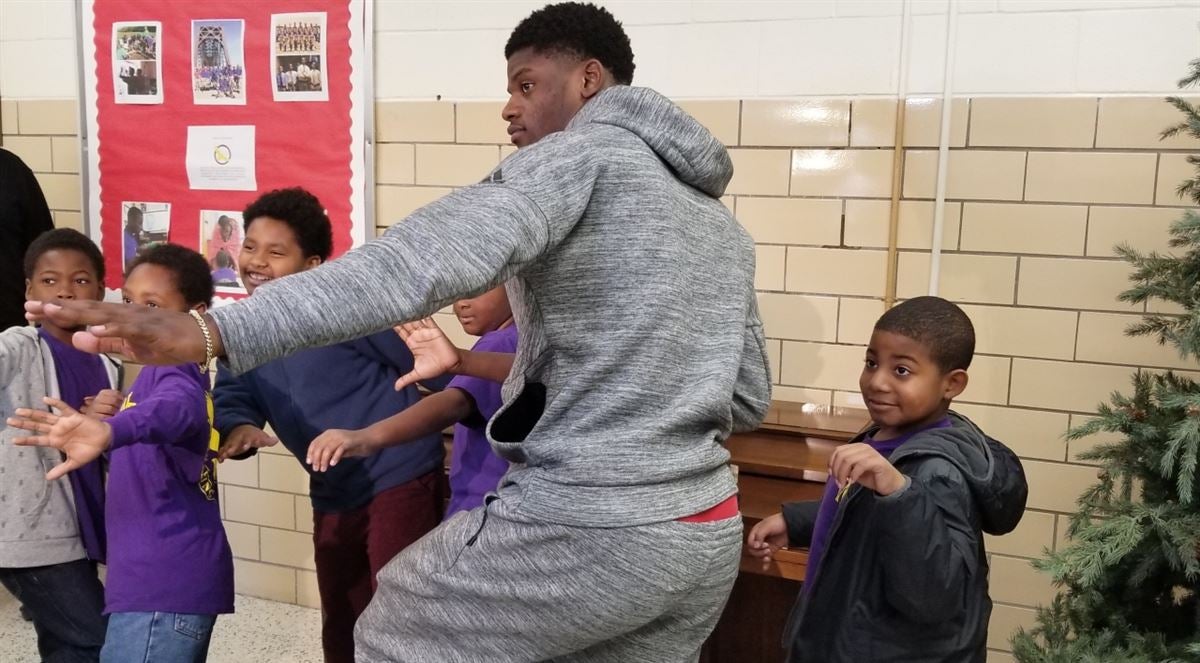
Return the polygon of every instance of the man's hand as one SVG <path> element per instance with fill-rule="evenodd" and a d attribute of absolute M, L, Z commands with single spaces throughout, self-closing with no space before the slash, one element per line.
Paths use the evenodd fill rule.
<path fill-rule="evenodd" d="M 414 358 L 414 369 L 397 380 L 394 387 L 398 391 L 421 380 L 427 380 L 456 371 L 461 362 L 461 356 L 458 350 L 431 317 L 421 320 L 396 326 L 394 329 L 408 346 Z"/>
<path fill-rule="evenodd" d="M 86 331 L 75 332 L 72 341 L 76 348 L 87 352 L 119 354 L 140 363 L 160 365 L 172 365 L 203 362 L 205 358 L 205 339 L 200 327 L 189 314 L 144 306 L 86 301 L 71 301 L 59 300 L 54 302 L 26 301 L 25 306 L 27 320 L 36 321 L 47 319 L 64 328 L 86 327 Z M 224 355 L 219 331 L 213 318 L 205 316 L 212 338 L 215 357 Z"/>
<path fill-rule="evenodd" d="M 882 496 L 888 496 L 905 486 L 906 477 L 875 449 L 865 443 L 857 443 L 842 446 L 836 449 L 832 455 L 830 463 L 830 474 L 839 486 L 844 488 L 848 483 L 858 483 Z"/>
<path fill-rule="evenodd" d="M 371 455 L 375 451 L 374 446 L 366 433 L 362 430 L 353 430 L 331 429 L 321 434 L 311 443 L 307 454 L 306 461 L 315 471 L 326 472 L 331 467 L 336 465 L 343 457 L 359 457 Z"/>
<path fill-rule="evenodd" d="M 758 558 L 762 561 L 764 571 L 768 568 L 776 551 L 786 546 L 788 542 L 786 524 L 782 514 L 774 514 L 762 520 L 753 527 L 747 539 L 747 549 L 751 556 Z"/>
<path fill-rule="evenodd" d="M 60 411 L 61 415 L 25 408 L 16 408 L 14 417 L 6 419 L 9 426 L 38 433 L 39 435 L 13 439 L 13 444 L 20 446 L 42 446 L 55 448 L 66 455 L 66 459 L 46 473 L 46 480 L 54 480 L 98 458 L 112 443 L 112 428 L 107 422 L 84 415 L 58 399 L 46 397 L 43 402 Z"/>
<path fill-rule="evenodd" d="M 100 419 L 106 419 L 119 412 L 124 400 L 124 396 L 120 391 L 112 389 L 104 389 L 94 396 L 85 398 L 84 403 L 80 410 L 82 414 Z"/>
<path fill-rule="evenodd" d="M 241 455 L 252 449 L 274 446 L 279 440 L 257 427 L 249 424 L 244 424 L 236 427 L 223 439 L 217 454 L 217 462 L 222 462 L 230 458 Z"/>

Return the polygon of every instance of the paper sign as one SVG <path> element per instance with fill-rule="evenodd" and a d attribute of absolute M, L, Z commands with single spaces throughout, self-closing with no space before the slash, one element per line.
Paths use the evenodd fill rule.
<path fill-rule="evenodd" d="M 190 188 L 196 190 L 224 190 L 257 191 L 255 164 L 255 127 L 251 125 L 232 126 L 189 126 L 186 155 L 186 167 Z"/>

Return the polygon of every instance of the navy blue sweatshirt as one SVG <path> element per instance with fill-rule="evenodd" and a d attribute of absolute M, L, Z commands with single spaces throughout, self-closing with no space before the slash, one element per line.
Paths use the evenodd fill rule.
<path fill-rule="evenodd" d="M 441 467 L 444 453 L 441 434 L 432 434 L 414 442 L 386 449 L 367 458 L 345 458 L 325 473 L 314 473 L 305 461 L 310 442 L 327 429 L 359 429 L 393 415 L 418 401 L 420 396 L 413 385 L 398 393 L 392 386 L 400 376 L 412 370 L 413 357 L 397 334 L 389 330 L 366 337 L 330 346 L 302 351 L 236 376 L 222 362 L 214 389 L 215 427 L 223 438 L 239 425 L 248 424 L 262 428 L 268 422 L 282 443 L 295 455 L 310 473 L 310 494 L 315 511 L 334 513 L 355 509 L 367 503 L 376 494 L 409 481 Z M 448 377 L 433 384 L 423 383 L 432 388 L 442 388 Z"/>

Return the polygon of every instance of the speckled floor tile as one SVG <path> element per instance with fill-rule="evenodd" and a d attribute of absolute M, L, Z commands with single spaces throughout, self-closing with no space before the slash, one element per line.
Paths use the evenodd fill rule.
<path fill-rule="evenodd" d="M 236 604 L 236 614 L 219 616 L 210 649 L 208 663 L 317 663 L 321 661 L 320 638 L 320 615 L 318 610 L 239 595 Z M 17 603 L 10 594 L 0 589 L 0 663 L 34 663 L 38 660 L 35 635 L 32 626 L 20 617 Z"/>

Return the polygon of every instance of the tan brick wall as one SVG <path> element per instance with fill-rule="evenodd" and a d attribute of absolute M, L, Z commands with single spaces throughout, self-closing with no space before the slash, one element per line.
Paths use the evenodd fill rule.
<path fill-rule="evenodd" d="M 253 458 L 242 461 L 226 461 L 218 469 L 218 478 L 222 485 L 223 516 L 235 559 L 236 590 L 240 593 L 319 608 L 311 534 L 313 530 L 311 502 L 308 497 L 308 476 L 296 459 L 283 447 L 264 448 Z"/>
<path fill-rule="evenodd" d="M 82 201 L 78 133 L 78 107 L 74 100 L 0 100 L 0 145 L 19 156 L 33 171 L 45 195 L 55 221 L 56 226 L 83 229 L 81 210 Z"/>
<path fill-rule="evenodd" d="M 1200 146 L 1182 137 L 1159 143 L 1157 133 L 1178 118 L 1159 98 L 1043 98 L 955 99 L 953 106 L 940 294 L 961 304 L 977 326 L 978 348 L 969 386 L 957 407 L 1024 457 L 1031 486 L 1027 516 L 1013 535 L 989 538 L 995 603 L 988 661 L 1009 662 L 1008 638 L 1015 626 L 1032 624 L 1033 606 L 1053 596 L 1051 584 L 1028 563 L 1045 549 L 1063 545 L 1067 521 L 1077 495 L 1095 478 L 1095 469 L 1076 457 L 1099 440 L 1064 441 L 1068 427 L 1080 424 L 1111 391 L 1126 388 L 1133 367 L 1200 369 L 1147 339 L 1129 339 L 1122 331 L 1147 311 L 1116 301 L 1130 271 L 1111 251 L 1119 241 L 1144 249 L 1166 249 L 1166 229 L 1184 206 L 1173 189 L 1190 171 L 1183 157 Z M 895 102 L 889 99 L 686 101 L 681 104 L 729 146 L 736 170 L 725 201 L 757 242 L 757 279 L 777 399 L 858 406 L 857 379 L 863 348 L 884 296 Z M 380 145 L 378 223 L 381 229 L 455 186 L 479 179 L 508 152 L 497 103 L 378 103 Z M 899 234 L 898 295 L 903 298 L 926 293 L 941 103 L 933 99 L 910 99 L 906 108 L 905 163 Z"/>
<path fill-rule="evenodd" d="M 1147 311 L 1116 301 L 1129 269 L 1113 256 L 1112 245 L 1124 241 L 1142 249 L 1165 249 L 1166 228 L 1185 205 L 1173 193 L 1178 182 L 1190 173 L 1184 157 L 1200 145 L 1183 137 L 1160 143 L 1156 134 L 1177 117 L 1159 98 L 1086 98 L 954 99 L 940 294 L 960 303 L 978 326 L 978 353 L 960 409 L 1023 456 L 1031 485 L 1029 511 L 1016 533 L 989 540 L 995 601 L 988 661 L 1011 662 L 1007 641 L 1013 627 L 1032 623 L 1032 606 L 1049 598 L 1054 590 L 1027 562 L 1065 541 L 1066 515 L 1096 471 L 1076 457 L 1099 439 L 1065 443 L 1063 433 L 1084 420 L 1111 391 L 1126 388 L 1132 367 L 1200 369 L 1147 339 L 1129 339 L 1121 332 Z M 737 171 L 725 201 L 757 241 L 757 279 L 777 399 L 858 406 L 857 373 L 871 325 L 883 308 L 895 105 L 888 99 L 689 101 L 682 104 L 731 148 Z M 378 102 L 377 109 L 376 220 L 380 231 L 457 186 L 477 181 L 511 152 L 496 102 Z M 236 557 L 239 592 L 317 606 L 310 539 L 312 514 L 300 465 L 282 449 L 270 449 L 253 460 L 221 467 L 224 516 Z M 59 224 L 80 224 L 74 102 L 2 101 L 3 143 L 31 163 L 50 198 Z M 928 277 L 940 101 L 910 98 L 906 111 L 904 199 L 900 211 L 898 285 L 900 297 L 924 294 Z M 451 315 L 438 315 L 456 342 L 470 343 Z M 1150 311 L 1174 309 L 1158 303 Z"/>

